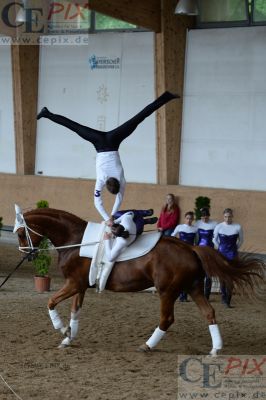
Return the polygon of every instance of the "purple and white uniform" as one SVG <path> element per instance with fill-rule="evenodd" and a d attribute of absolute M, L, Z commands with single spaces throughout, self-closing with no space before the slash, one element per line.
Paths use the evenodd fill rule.
<path fill-rule="evenodd" d="M 199 220 L 193 225 L 198 228 L 197 237 L 197 244 L 200 246 L 205 246 L 214 247 L 213 241 L 213 237 L 215 226 L 216 228 L 217 222 L 215 221 L 209 220 L 208 222 L 204 222 L 201 220 Z"/>
<path fill-rule="evenodd" d="M 179 239 L 183 241 L 191 244 L 194 245 L 195 241 L 196 234 L 198 229 L 194 226 L 190 226 L 186 224 L 179 224 L 181 225 L 177 225 L 174 231 L 171 235 L 176 237 L 178 234 Z"/>
<path fill-rule="evenodd" d="M 236 223 L 228 224 L 222 222 L 215 227 L 214 232 L 213 243 L 218 249 L 220 253 L 224 255 L 227 259 L 231 260 L 235 258 L 238 254 L 238 250 L 243 242 L 243 231 L 241 225 Z"/>
<path fill-rule="evenodd" d="M 125 188 L 126 182 L 124 176 L 124 172 L 118 151 L 108 151 L 97 153 L 96 162 L 96 180 L 94 196 L 94 205 L 105 221 L 109 220 L 109 215 L 104 208 L 101 194 L 104 187 L 108 178 L 113 177 L 117 179 L 120 183 L 120 190 L 116 197 L 111 214 L 114 215 L 119 209 L 123 199 Z"/>

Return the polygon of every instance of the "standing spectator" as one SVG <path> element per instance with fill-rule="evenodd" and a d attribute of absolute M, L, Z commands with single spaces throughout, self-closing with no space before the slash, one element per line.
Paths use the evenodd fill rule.
<path fill-rule="evenodd" d="M 204 207 L 200 209 L 201 220 L 196 221 L 195 225 L 198 229 L 197 236 L 197 244 L 200 246 L 205 246 L 214 247 L 213 240 L 213 238 L 214 230 L 217 224 L 217 222 L 210 219 L 210 212 L 208 207 Z M 205 277 L 204 294 L 208 300 L 211 292 L 212 282 L 211 276 L 210 278 L 207 274 Z"/>
<path fill-rule="evenodd" d="M 163 207 L 161 211 L 157 226 L 158 227 L 158 231 L 161 231 L 164 236 L 170 236 L 173 232 L 175 227 L 178 225 L 180 217 L 180 210 L 176 200 L 174 194 L 171 193 L 166 196 L 166 203 Z"/>
<path fill-rule="evenodd" d="M 177 225 L 174 231 L 171 235 L 177 237 L 178 235 L 179 239 L 192 245 L 194 245 L 197 231 L 197 227 L 193 226 L 192 224 L 194 220 L 194 213 L 191 211 L 185 213 L 185 223 L 183 224 Z M 179 299 L 180 302 L 186 302 L 188 301 L 186 292 L 181 292 Z"/>
<path fill-rule="evenodd" d="M 223 213 L 224 221 L 216 226 L 214 230 L 214 235 L 213 242 L 215 246 L 217 246 L 219 252 L 225 256 L 228 260 L 232 260 L 238 256 L 238 250 L 243 242 L 243 231 L 241 225 L 233 222 L 233 212 L 231 208 L 226 208 Z M 230 306 L 232 294 L 231 289 L 222 284 L 221 288 L 222 296 L 222 303 L 228 307 L 232 307 Z"/>

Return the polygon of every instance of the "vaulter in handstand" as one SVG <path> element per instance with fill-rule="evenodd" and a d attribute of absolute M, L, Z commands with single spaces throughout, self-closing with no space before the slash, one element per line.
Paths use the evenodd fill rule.
<path fill-rule="evenodd" d="M 143 120 L 163 105 L 179 96 L 167 91 L 132 118 L 120 126 L 110 131 L 105 132 L 96 130 L 82 125 L 63 116 L 51 113 L 45 106 L 38 115 L 36 119 L 46 118 L 75 132 L 84 139 L 92 143 L 97 151 L 96 164 L 96 180 L 94 196 L 94 204 L 96 208 L 108 225 L 112 225 L 113 219 L 109 216 L 104 207 L 101 195 L 102 190 L 105 185 L 109 192 L 116 195 L 116 199 L 111 214 L 112 216 L 118 211 L 122 202 L 126 183 L 124 176 L 124 172 L 118 151 L 121 142 L 131 134 Z"/>

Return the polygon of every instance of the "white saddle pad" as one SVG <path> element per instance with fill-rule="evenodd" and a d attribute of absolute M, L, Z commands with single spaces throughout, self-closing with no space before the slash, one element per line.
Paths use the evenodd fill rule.
<path fill-rule="evenodd" d="M 139 235 L 135 241 L 120 254 L 116 261 L 125 261 L 134 258 L 140 257 L 148 253 L 157 243 L 161 236 L 161 232 L 144 232 L 143 234 Z M 82 245 L 80 248 L 80 256 L 83 257 L 93 258 L 97 244 L 101 239 L 102 234 L 103 230 L 103 224 L 98 223 L 88 222 L 86 229 L 85 229 L 82 241 Z"/>
<path fill-rule="evenodd" d="M 82 241 L 82 245 L 80 248 L 80 256 L 85 257 L 92 258 L 89 279 L 90 285 L 94 285 L 96 281 L 99 265 L 106 266 L 111 264 L 105 259 L 103 237 L 106 226 L 104 222 L 100 224 L 98 223 L 88 222 L 86 229 L 85 229 Z M 128 247 L 120 254 L 116 261 L 124 261 L 143 256 L 149 252 L 157 243 L 161 236 L 161 232 L 148 232 L 142 234 Z"/>

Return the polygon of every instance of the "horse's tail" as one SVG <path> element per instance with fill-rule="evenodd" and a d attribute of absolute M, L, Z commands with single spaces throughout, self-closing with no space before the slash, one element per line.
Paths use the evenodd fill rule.
<path fill-rule="evenodd" d="M 216 250 L 206 246 L 194 246 L 193 250 L 200 260 L 202 267 L 207 275 L 211 277 L 216 277 L 231 290 L 235 289 L 239 293 L 247 295 L 255 294 L 254 290 L 256 286 L 256 296 L 260 293 L 260 288 L 265 282 L 266 264 L 263 260 L 249 256 L 241 256 L 231 261 L 228 260 L 217 251 Z"/>

